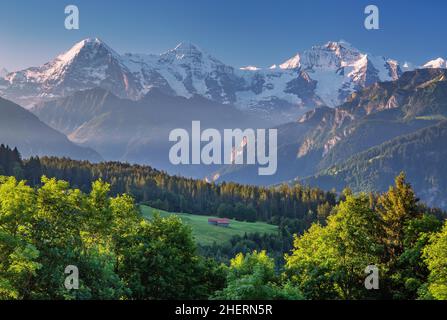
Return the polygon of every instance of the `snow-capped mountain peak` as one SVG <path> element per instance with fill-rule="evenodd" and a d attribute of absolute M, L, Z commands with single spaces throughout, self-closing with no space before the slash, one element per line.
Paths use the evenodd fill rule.
<path fill-rule="evenodd" d="M 90 75 L 99 77 L 104 70 L 100 70 L 98 60 L 102 60 L 103 64 L 109 62 L 113 59 L 119 64 L 120 56 L 112 49 L 98 38 L 88 38 L 77 43 L 67 51 L 59 55 L 52 61 L 40 67 L 27 69 L 10 74 L 8 78 L 12 83 L 19 78 L 24 78 L 29 81 L 37 83 L 60 82 L 72 71 L 79 74 L 79 67 L 85 71 L 91 71 Z M 84 70 L 88 68 L 91 70 Z M 88 76 L 88 74 L 83 74 Z"/>
<path fill-rule="evenodd" d="M 351 64 L 361 58 L 362 58 L 363 54 L 349 43 L 343 40 L 337 41 L 330 41 L 323 45 L 314 46 L 309 50 L 307 50 L 302 53 L 298 53 L 278 66 L 283 70 L 292 69 L 296 69 L 301 67 L 305 69 L 322 68 L 339 68 Z"/>
<path fill-rule="evenodd" d="M 337 42 L 329 42 L 322 46 L 313 46 L 311 50 L 306 50 L 303 54 L 302 64 L 307 68 L 312 69 L 317 68 L 324 68 L 335 69 L 355 64 L 360 59 L 362 59 L 365 54 L 354 48 L 349 44 L 343 41 Z"/>
<path fill-rule="evenodd" d="M 87 38 L 75 44 L 71 49 L 60 55 L 56 59 L 63 61 L 69 62 L 71 61 L 84 51 L 90 51 L 90 53 L 94 53 L 95 50 L 103 49 L 107 52 L 115 57 L 119 57 L 119 54 L 115 52 L 115 51 L 99 38 Z"/>
<path fill-rule="evenodd" d="M 289 69 L 295 69 L 301 67 L 301 58 L 300 54 L 296 54 L 296 55 L 289 59 L 283 63 L 279 65 L 279 68 L 284 70 Z M 274 70 L 273 66 L 270 68 Z M 276 65 L 274 65 L 275 67 L 276 69 Z"/>
<path fill-rule="evenodd" d="M 116 63 L 121 64 L 119 55 L 105 43 L 98 38 L 87 38 L 77 43 L 69 50 L 61 54 L 51 63 L 45 65 L 43 69 L 44 71 L 41 75 L 44 81 L 64 77 L 70 70 L 77 67 L 88 68 L 91 61 L 105 60 L 102 63 L 110 63 L 113 59 Z M 93 76 L 95 75 L 99 78 L 105 78 L 104 70 L 98 70 L 99 68 L 95 70 L 92 69 L 90 75 Z M 74 64 L 78 65 L 75 67 Z"/>
<path fill-rule="evenodd" d="M 195 54 L 200 53 L 202 53 L 202 50 L 196 45 L 191 42 L 185 41 L 178 43 L 175 48 L 168 51 L 169 52 L 175 52 L 176 54 L 186 56 Z"/>
<path fill-rule="evenodd" d="M 440 57 L 439 58 L 432 60 L 423 65 L 422 69 L 423 68 L 447 68 L 447 60 L 444 59 Z"/>
<path fill-rule="evenodd" d="M 338 41 L 329 41 L 323 46 L 326 48 L 330 50 L 339 52 L 342 50 L 348 50 L 358 52 L 360 51 L 356 48 L 350 43 L 342 39 Z"/>
<path fill-rule="evenodd" d="M 309 78 L 316 82 L 315 92 L 324 104 L 332 107 L 341 103 L 353 92 L 363 87 L 378 81 L 396 80 L 402 72 L 397 61 L 378 56 L 374 56 L 359 50 L 344 40 L 338 41 L 331 41 L 324 44 L 314 46 L 310 49 L 297 54 L 278 66 L 285 72 L 293 70 L 305 72 Z"/>
<path fill-rule="evenodd" d="M 121 56 L 112 49 L 108 45 L 98 38 L 87 38 L 77 43 L 67 51 L 58 55 L 55 59 L 39 67 L 30 68 L 8 74 L 6 80 L 10 83 L 4 95 L 23 104 L 28 105 L 33 102 L 68 95 L 76 91 L 99 87 L 109 90 L 120 96 L 132 98 L 138 98 L 140 94 L 140 87 L 122 61 Z M 21 90 L 25 85 L 27 94 L 17 97 L 17 92 Z"/>
<path fill-rule="evenodd" d="M 234 69 L 226 65 L 191 42 L 181 42 L 175 47 L 159 55 L 144 55 L 127 54 L 122 57 L 124 63 L 133 74 L 137 78 L 143 89 L 143 94 L 148 93 L 153 87 L 172 94 L 189 98 L 195 95 L 200 95 L 212 100 L 224 103 L 234 103 Z"/>
<path fill-rule="evenodd" d="M 188 62 L 200 62 L 208 55 L 197 46 L 190 42 L 180 42 L 175 48 L 171 49 L 164 53 L 160 55 L 160 60 L 169 62 L 178 61 L 181 63 Z"/>

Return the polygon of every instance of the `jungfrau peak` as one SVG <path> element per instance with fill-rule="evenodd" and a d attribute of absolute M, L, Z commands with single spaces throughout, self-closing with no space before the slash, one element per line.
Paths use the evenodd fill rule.
<path fill-rule="evenodd" d="M 395 80 L 400 76 L 401 71 L 397 62 L 383 57 L 377 57 L 361 52 L 346 41 L 342 40 L 338 42 L 329 42 L 322 46 L 315 46 L 307 50 L 282 64 L 280 68 L 295 68 L 299 67 L 307 73 L 310 78 L 317 81 L 316 90 L 317 95 L 323 100 L 326 105 L 333 107 L 341 103 L 354 91 L 378 81 Z"/>
<path fill-rule="evenodd" d="M 167 51 L 166 53 L 162 54 L 162 56 L 173 55 L 174 55 L 176 59 L 181 60 L 191 58 L 198 58 L 200 59 L 203 54 L 202 50 L 197 47 L 197 46 L 190 42 L 181 42 L 173 49 Z"/>

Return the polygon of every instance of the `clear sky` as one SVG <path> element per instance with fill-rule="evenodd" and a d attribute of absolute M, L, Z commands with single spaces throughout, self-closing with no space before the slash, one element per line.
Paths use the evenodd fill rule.
<path fill-rule="evenodd" d="M 0 2 L 0 65 L 12 70 L 42 64 L 69 48 L 76 42 L 87 37 L 99 37 L 120 53 L 128 52 L 143 53 L 161 53 L 183 41 L 190 41 L 227 63 L 235 66 L 254 65 L 263 67 L 283 61 L 297 52 L 328 41 L 344 39 L 364 51 L 418 64 L 440 56 L 447 57 L 447 42 L 445 38 L 447 27 L 447 1 L 443 0 L 337 0 L 125 0 L 88 0 L 84 1 L 68 0 L 5 0 Z M 368 31 L 363 27 L 364 9 L 367 4 L 376 4 L 380 10 L 380 30 Z M 75 3 L 80 9 L 80 30 L 65 30 L 64 25 L 64 7 Z"/>

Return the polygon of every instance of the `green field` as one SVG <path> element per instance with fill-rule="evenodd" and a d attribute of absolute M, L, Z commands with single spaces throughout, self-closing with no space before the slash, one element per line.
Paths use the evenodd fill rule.
<path fill-rule="evenodd" d="M 163 217 L 171 215 L 176 215 L 180 217 L 184 223 L 188 224 L 192 229 L 193 235 L 198 243 L 202 245 L 210 245 L 214 242 L 219 243 L 223 243 L 230 240 L 230 238 L 237 235 L 242 236 L 246 233 L 276 233 L 279 227 L 261 222 L 249 223 L 251 222 L 243 222 L 232 220 L 228 228 L 213 226 L 208 224 L 208 218 L 212 218 L 214 216 L 206 216 L 183 213 L 172 213 L 156 209 L 146 206 L 140 206 L 143 216 L 150 219 L 156 211 Z"/>

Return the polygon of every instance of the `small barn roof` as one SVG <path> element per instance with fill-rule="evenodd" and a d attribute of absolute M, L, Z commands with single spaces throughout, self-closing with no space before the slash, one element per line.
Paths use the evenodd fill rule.
<path fill-rule="evenodd" d="M 230 223 L 230 220 L 226 218 L 209 218 L 208 221 L 209 222 L 223 223 L 228 224 Z"/>

